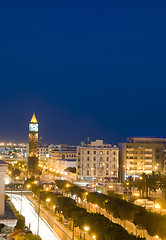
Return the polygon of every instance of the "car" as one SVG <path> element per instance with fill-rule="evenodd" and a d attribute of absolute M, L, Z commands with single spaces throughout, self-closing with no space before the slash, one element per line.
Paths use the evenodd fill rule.
<path fill-rule="evenodd" d="M 134 201 L 134 204 L 139 206 L 144 207 L 148 210 L 153 210 L 154 208 L 154 202 L 147 199 L 138 199 Z"/>

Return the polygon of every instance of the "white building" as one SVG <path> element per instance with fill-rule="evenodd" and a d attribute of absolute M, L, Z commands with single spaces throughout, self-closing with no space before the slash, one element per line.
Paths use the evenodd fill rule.
<path fill-rule="evenodd" d="M 62 145 L 57 145 L 55 149 L 50 152 L 50 158 L 49 163 L 50 161 L 49 167 L 56 170 L 57 171 L 62 172 L 66 169 L 70 167 L 75 167 L 76 169 L 76 147 L 74 146 L 69 146 L 66 144 L 60 144 Z"/>
<path fill-rule="evenodd" d="M 110 144 L 105 144 L 104 145 L 103 140 L 97 140 L 95 141 L 90 143 L 86 143 L 82 142 L 80 146 L 77 149 L 77 170 L 76 168 L 77 177 L 78 181 L 79 179 L 91 181 L 91 180 L 95 181 L 110 180 L 114 180 L 118 178 L 118 170 L 119 152 L 119 148 Z"/>
<path fill-rule="evenodd" d="M 12 232 L 17 222 L 16 216 L 14 214 L 8 202 L 6 201 L 5 200 L 5 175 L 7 171 L 8 167 L 8 164 L 5 162 L 1 160 L 0 161 L 0 224 L 5 225 L 4 227 L 7 227 L 8 233 Z M 1 233 L 0 235 L 0 239 L 4 239 L 5 238 L 1 238 Z"/>

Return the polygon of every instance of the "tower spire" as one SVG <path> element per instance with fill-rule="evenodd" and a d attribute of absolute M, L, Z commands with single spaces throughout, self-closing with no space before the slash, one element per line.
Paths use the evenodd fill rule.
<path fill-rule="evenodd" d="M 37 123 L 37 120 L 34 112 L 31 120 L 30 123 Z"/>

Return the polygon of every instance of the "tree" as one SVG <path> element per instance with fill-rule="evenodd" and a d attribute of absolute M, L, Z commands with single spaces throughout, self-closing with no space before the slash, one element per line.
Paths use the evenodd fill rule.
<path fill-rule="evenodd" d="M 21 173 L 20 169 L 16 168 L 12 168 L 11 171 L 12 177 L 15 177 L 20 175 Z"/>
<path fill-rule="evenodd" d="M 162 194 L 164 199 L 166 199 L 166 176 L 161 176 L 160 185 L 159 187 L 162 189 Z"/>
<path fill-rule="evenodd" d="M 140 191 L 140 194 L 143 198 L 145 193 L 146 193 L 146 197 L 148 197 L 148 176 L 143 173 L 136 181 L 135 179 L 135 183 L 134 183 L 138 190 Z"/>
<path fill-rule="evenodd" d="M 15 240 L 42 240 L 40 236 L 31 234 L 32 233 L 24 234 L 22 233 L 18 235 L 15 237 Z"/>
<path fill-rule="evenodd" d="M 150 174 L 147 179 L 147 183 L 149 190 L 155 192 L 156 194 L 156 190 L 159 188 L 159 183 L 161 180 L 160 175 L 159 174 L 155 174 L 153 171 L 151 176 Z"/>
<path fill-rule="evenodd" d="M 25 217 L 18 213 L 15 213 L 17 219 L 17 223 L 15 227 L 17 229 L 23 230 L 25 227 Z"/>
<path fill-rule="evenodd" d="M 76 173 L 76 168 L 74 167 L 69 167 L 67 168 L 63 171 L 74 173 Z"/>

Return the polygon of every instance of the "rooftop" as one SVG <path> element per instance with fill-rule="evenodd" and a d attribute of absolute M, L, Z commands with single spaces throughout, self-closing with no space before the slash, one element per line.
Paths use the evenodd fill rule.
<path fill-rule="evenodd" d="M 5 220 L 10 219 L 8 220 L 15 219 L 16 219 L 16 217 L 11 208 L 8 202 L 6 200 L 5 202 L 5 212 L 3 216 L 0 216 L 0 220 L 4 220 L 5 218 Z"/>
<path fill-rule="evenodd" d="M 117 146 L 115 145 L 112 146 L 111 144 L 107 144 L 103 143 L 103 140 L 95 140 L 97 141 L 86 142 L 88 143 L 84 142 L 81 142 L 81 147 L 85 147 L 98 148 L 117 148 Z"/>
<path fill-rule="evenodd" d="M 138 142 L 142 143 L 140 142 L 145 143 L 151 143 L 149 142 L 154 143 L 166 143 L 166 137 L 130 137 L 132 138 L 127 138 L 127 142 L 134 143 L 140 143 Z"/>

